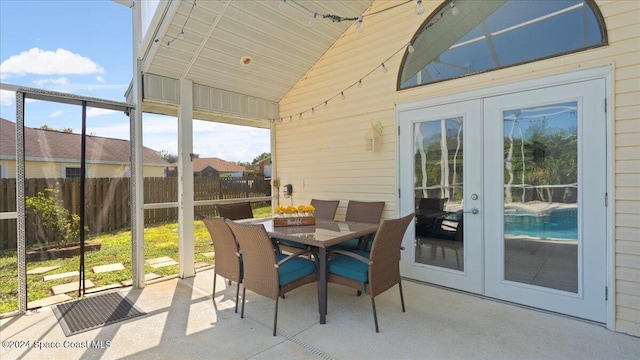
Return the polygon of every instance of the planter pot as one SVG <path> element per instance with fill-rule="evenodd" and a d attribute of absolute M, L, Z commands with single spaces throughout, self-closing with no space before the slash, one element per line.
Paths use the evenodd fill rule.
<path fill-rule="evenodd" d="M 80 243 L 75 243 L 73 244 L 63 245 L 59 247 L 55 246 L 49 246 L 39 250 L 28 251 L 26 255 L 26 260 L 46 260 L 60 258 L 66 258 L 76 256 L 80 254 Z M 100 250 L 102 244 L 95 242 L 86 242 L 84 246 L 85 252 L 90 251 L 95 251 Z"/>

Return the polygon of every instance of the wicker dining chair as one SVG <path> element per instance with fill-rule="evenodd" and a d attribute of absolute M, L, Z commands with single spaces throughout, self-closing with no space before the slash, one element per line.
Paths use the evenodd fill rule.
<path fill-rule="evenodd" d="M 326 200 L 312 199 L 310 203 L 315 208 L 314 213 L 314 218 L 321 220 L 333 220 L 335 216 L 336 211 L 339 204 L 339 200 Z M 304 249 L 309 247 L 302 244 L 282 239 L 277 239 L 278 244 L 280 251 L 293 252 L 297 251 L 300 249 Z"/>
<path fill-rule="evenodd" d="M 221 204 L 216 204 L 216 209 L 220 217 L 233 220 L 238 220 L 243 219 L 254 218 L 253 213 L 250 202 L 246 200 L 246 202 L 233 203 Z"/>
<path fill-rule="evenodd" d="M 405 309 L 399 266 L 402 240 L 409 225 L 414 217 L 413 213 L 401 218 L 388 220 L 384 220 L 376 233 L 374 241 L 370 252 L 359 250 L 350 251 L 340 250 L 333 251 L 335 256 L 329 260 L 328 269 L 328 281 L 344 285 L 369 294 L 371 299 L 373 313 L 376 332 L 379 332 L 377 317 L 374 298 L 397 284 L 399 288 L 403 313 Z"/>
<path fill-rule="evenodd" d="M 229 280 L 237 282 L 235 311 L 237 314 L 238 308 L 238 304 L 240 283 L 243 281 L 243 263 L 237 243 L 231 230 L 223 218 L 204 218 L 203 221 L 208 230 L 213 243 L 215 254 L 215 262 L 213 282 L 213 288 L 212 297 L 215 298 L 216 280 L 217 274 Z"/>
<path fill-rule="evenodd" d="M 348 203 L 345 217 L 345 221 L 359 222 L 373 224 L 379 224 L 384 206 L 386 202 L 367 202 L 350 200 Z M 369 244 L 373 237 L 373 235 L 370 236 L 349 240 L 329 248 L 330 251 L 337 250 L 354 250 L 358 249 L 363 250 L 369 250 Z"/>
<path fill-rule="evenodd" d="M 338 206 L 339 206 L 339 200 L 330 200 L 312 199 L 310 203 L 315 209 L 314 216 L 318 219 L 333 220 Z"/>
<path fill-rule="evenodd" d="M 275 300 L 273 335 L 276 336 L 278 307 L 279 298 L 289 291 L 306 284 L 316 281 L 316 269 L 315 262 L 299 256 L 310 251 L 305 249 L 288 256 L 274 252 L 272 243 L 263 225 L 241 224 L 226 220 L 228 225 L 242 249 L 243 265 L 244 274 L 241 318 L 244 318 L 245 294 L 247 289 L 265 297 Z"/>

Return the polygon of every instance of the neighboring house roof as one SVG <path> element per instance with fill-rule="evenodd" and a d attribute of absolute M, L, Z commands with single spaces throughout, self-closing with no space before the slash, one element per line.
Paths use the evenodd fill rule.
<path fill-rule="evenodd" d="M 209 158 L 193 158 L 193 172 L 200 172 L 209 167 L 221 173 L 243 172 L 246 169 L 244 167 L 235 163 L 223 160 L 215 157 Z M 177 162 L 175 162 L 170 164 L 170 168 L 174 168 L 177 167 Z"/>
<path fill-rule="evenodd" d="M 45 130 L 25 127 L 25 157 L 30 160 L 42 159 L 59 161 L 80 159 L 81 139 L 81 134 L 68 133 L 52 130 Z M 94 136 L 86 136 L 86 161 L 109 163 L 130 163 L 130 141 L 124 140 Z M 0 158 L 9 159 L 15 159 L 16 149 L 16 124 L 0 117 Z M 169 163 L 153 149 L 143 147 L 143 164 L 165 166 Z"/>

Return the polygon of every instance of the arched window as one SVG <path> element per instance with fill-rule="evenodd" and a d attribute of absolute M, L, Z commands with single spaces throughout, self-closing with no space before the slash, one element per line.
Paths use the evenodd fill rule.
<path fill-rule="evenodd" d="M 454 0 L 443 3 L 425 22 L 414 36 L 402 62 L 398 78 L 398 89 L 404 89 L 516 65 L 605 45 L 607 40 L 603 18 L 593 0 L 560 0 L 550 1 L 528 0 Z"/>

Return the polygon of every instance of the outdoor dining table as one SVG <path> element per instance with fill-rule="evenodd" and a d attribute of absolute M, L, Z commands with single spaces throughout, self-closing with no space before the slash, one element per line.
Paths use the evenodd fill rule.
<path fill-rule="evenodd" d="M 263 224 L 267 232 L 272 238 L 283 239 L 317 248 L 318 258 L 318 300 L 320 320 L 320 324 L 326 324 L 327 304 L 327 248 L 351 239 L 357 238 L 375 233 L 378 228 L 378 224 L 371 224 L 330 220 L 326 220 L 316 219 L 316 225 L 296 226 L 289 226 L 275 227 L 273 223 L 273 218 L 257 218 L 243 221 L 243 223 L 258 224 Z"/>

